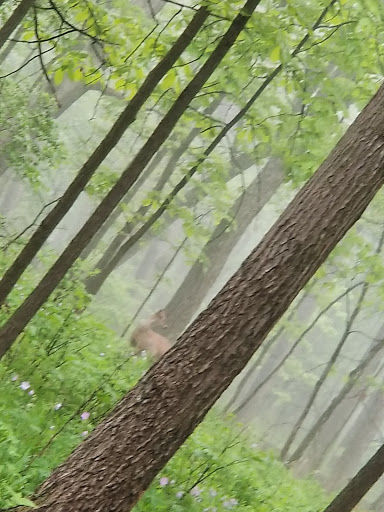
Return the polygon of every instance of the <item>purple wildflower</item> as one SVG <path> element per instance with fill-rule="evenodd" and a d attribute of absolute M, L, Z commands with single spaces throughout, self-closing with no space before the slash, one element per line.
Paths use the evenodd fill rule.
<path fill-rule="evenodd" d="M 87 420 L 90 416 L 90 413 L 88 412 L 83 412 L 81 415 L 81 419 L 83 420 Z"/>
<path fill-rule="evenodd" d="M 161 477 L 159 481 L 160 485 L 161 486 L 163 487 L 168 485 L 169 483 L 169 479 L 166 477 Z"/>
<path fill-rule="evenodd" d="M 23 390 L 26 390 L 30 388 L 30 383 L 26 381 L 24 381 L 20 384 L 20 388 Z"/>

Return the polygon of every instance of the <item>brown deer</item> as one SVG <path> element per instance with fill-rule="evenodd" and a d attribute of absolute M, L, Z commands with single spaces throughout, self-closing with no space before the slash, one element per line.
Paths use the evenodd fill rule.
<path fill-rule="evenodd" d="M 169 340 L 152 329 L 152 326 L 158 325 L 164 328 L 167 327 L 165 310 L 159 310 L 147 319 L 140 322 L 138 326 L 133 330 L 131 337 L 131 345 L 138 348 L 141 351 L 145 350 L 156 360 L 160 359 L 163 355 L 171 346 Z"/>

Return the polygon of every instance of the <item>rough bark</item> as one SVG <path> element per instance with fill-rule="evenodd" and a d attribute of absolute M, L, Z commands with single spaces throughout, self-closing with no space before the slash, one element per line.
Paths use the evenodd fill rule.
<path fill-rule="evenodd" d="M 148 75 L 140 89 L 121 114 L 109 132 L 84 165 L 55 206 L 38 227 L 14 262 L 4 275 L 0 283 L 0 306 L 1 306 L 17 281 L 36 255 L 52 232 L 72 206 L 99 166 L 119 141 L 128 127 L 133 123 L 138 112 L 160 81 L 170 69 L 196 35 L 209 15 L 207 8 L 203 7 L 198 10 L 188 26 L 165 56 Z"/>
<path fill-rule="evenodd" d="M 324 511 L 325 512 L 351 512 L 364 496 L 369 491 L 384 472 L 384 444 L 365 465 L 351 480 Z"/>
<path fill-rule="evenodd" d="M 383 85 L 319 169 L 301 190 L 259 245 L 220 292 L 181 337 L 177 344 L 161 359 L 121 401 L 116 408 L 51 476 L 37 492 L 38 512 L 63 512 L 69 510 L 77 512 L 128 512 L 159 471 L 191 433 L 225 389 L 243 368 L 276 322 L 281 317 L 295 297 L 347 231 L 359 218 L 384 181 L 384 87 Z"/>
<path fill-rule="evenodd" d="M 234 414 L 238 415 L 254 398 L 260 391 L 278 372 L 297 348 L 306 336 L 316 324 L 321 317 L 344 297 L 354 289 L 362 285 L 362 283 L 355 283 L 333 300 L 324 308 L 320 311 L 312 321 L 302 332 L 279 361 L 273 368 L 268 368 L 268 371 L 263 373 L 253 386 L 247 395 L 233 411 Z M 280 348 L 276 347 L 276 353 Z M 272 360 L 276 358 L 271 355 Z"/>
<path fill-rule="evenodd" d="M 231 210 L 230 216 L 235 222 L 235 229 L 230 225 L 231 221 L 225 219 L 218 225 L 204 248 L 204 254 L 208 261 L 202 262 L 200 258 L 193 265 L 180 286 L 166 307 L 168 323 L 167 336 L 171 339 L 176 339 L 190 322 L 194 314 L 201 304 L 209 290 L 216 281 L 231 251 L 244 233 L 248 226 L 274 194 L 279 186 L 283 183 L 284 175 L 279 162 L 275 160 L 271 160 L 249 186 L 242 196 L 238 198 Z"/>
<path fill-rule="evenodd" d="M 0 50 L 4 45 L 8 39 L 21 22 L 35 2 L 35 0 L 21 0 L 19 4 L 8 19 L 0 29 Z"/>
<path fill-rule="evenodd" d="M 35 289 L 4 325 L 0 331 L 0 358 L 6 352 L 34 315 L 56 287 L 86 246 L 134 183 L 156 152 L 163 144 L 193 99 L 221 62 L 232 46 L 252 15 L 260 0 L 247 0 L 243 7 L 204 64 L 175 102 L 119 179 L 107 195 L 40 282 Z M 199 14 L 199 10 L 195 17 Z"/>

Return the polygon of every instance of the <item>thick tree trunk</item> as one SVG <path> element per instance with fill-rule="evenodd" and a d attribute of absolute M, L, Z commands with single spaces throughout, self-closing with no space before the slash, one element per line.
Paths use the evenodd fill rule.
<path fill-rule="evenodd" d="M 358 473 L 353 478 L 324 511 L 325 512 L 351 512 L 364 496 L 373 486 L 382 475 L 384 472 L 384 444 Z"/>
<path fill-rule="evenodd" d="M 19 4 L 16 8 L 12 14 L 0 29 L 0 50 L 4 45 L 8 39 L 21 22 L 35 2 L 35 0 L 21 0 Z"/>
<path fill-rule="evenodd" d="M 252 15 L 260 0 L 247 0 L 243 7 L 204 64 L 195 76 L 177 99 L 120 178 L 97 208 L 34 290 L 0 330 L 0 358 L 6 352 L 34 315 L 56 287 L 69 269 L 95 234 L 125 195 L 154 155 L 165 141 L 193 99 L 218 66 L 230 49 Z M 202 10 L 206 11 L 202 8 L 196 13 L 195 18 Z"/>
<path fill-rule="evenodd" d="M 208 261 L 203 262 L 199 259 L 193 265 L 180 286 L 166 307 L 168 323 L 167 336 L 174 341 L 180 335 L 190 322 L 194 314 L 198 309 L 212 286 L 216 281 L 232 250 L 252 221 L 271 198 L 278 188 L 283 183 L 284 175 L 280 163 L 276 160 L 270 160 L 246 190 L 242 196 L 238 198 L 231 210 L 230 216 L 235 220 L 235 229 L 231 228 L 231 222 L 226 219 L 218 225 L 204 248 L 204 254 Z"/>
<path fill-rule="evenodd" d="M 266 236 L 222 290 L 181 337 L 179 341 L 141 380 L 121 401 L 116 408 L 51 476 L 38 491 L 37 499 L 39 512 L 95 512 L 99 511 L 128 512 L 154 477 L 196 427 L 221 394 L 246 364 L 273 326 L 346 232 L 359 218 L 384 181 L 384 85 L 369 103 L 321 167 L 302 189 Z"/>
<path fill-rule="evenodd" d="M 38 227 L 19 255 L 0 281 L 0 306 L 2 305 L 15 284 L 41 248 L 49 236 L 70 209 L 101 163 L 117 144 L 128 127 L 133 123 L 138 112 L 160 81 L 170 69 L 196 35 L 209 15 L 207 8 L 203 7 L 198 10 L 188 26 L 159 64 L 154 67 L 135 96 L 128 104 L 104 139 L 81 169 L 58 202 Z"/>

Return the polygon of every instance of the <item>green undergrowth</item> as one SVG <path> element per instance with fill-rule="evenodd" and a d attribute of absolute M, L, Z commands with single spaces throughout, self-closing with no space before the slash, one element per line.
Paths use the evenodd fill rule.
<path fill-rule="evenodd" d="M 80 280 L 87 270 L 82 262 L 76 267 L 44 305 L 0 363 L 1 394 L 0 401 L 0 508 L 30 503 L 27 498 L 58 464 L 65 459 L 148 368 L 149 363 L 144 357 L 131 357 L 127 342 L 122 340 L 86 309 L 87 298 Z M 271 454 L 260 452 L 235 425 L 211 413 L 158 476 L 134 509 L 138 511 L 202 511 L 239 510 L 288 512 L 296 510 L 312 512 L 322 509 L 327 499 L 319 487 L 312 481 L 297 481 Z M 0 322 L 4 321 L 31 290 L 36 280 L 36 275 L 27 272 L 20 281 L 0 314 Z M 7 258 L 15 257 L 10 250 L 0 257 L 0 269 L 5 267 Z"/>

